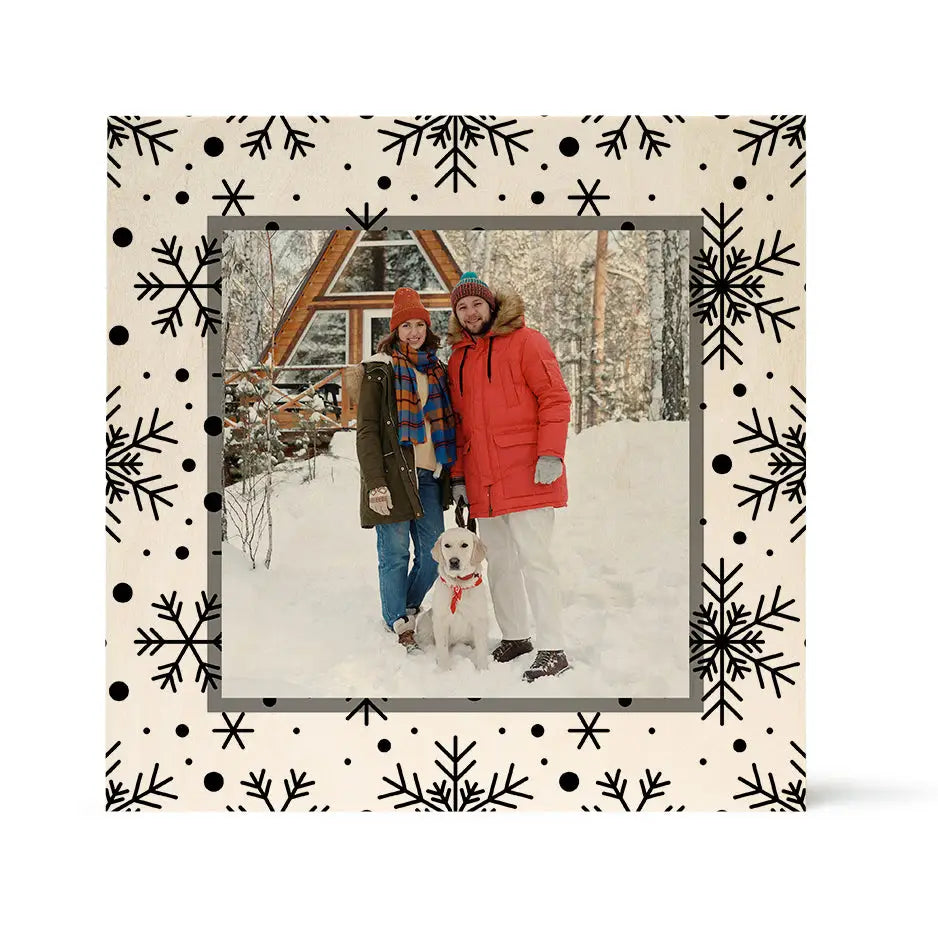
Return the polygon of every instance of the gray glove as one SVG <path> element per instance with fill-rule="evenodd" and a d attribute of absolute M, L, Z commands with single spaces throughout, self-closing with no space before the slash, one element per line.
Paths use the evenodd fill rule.
<path fill-rule="evenodd" d="M 563 471 L 563 462 L 559 457 L 553 456 L 540 456 L 537 461 L 534 481 L 538 484 L 542 484 L 546 485 L 555 482 L 561 475 Z"/>
<path fill-rule="evenodd" d="M 373 489 L 369 493 L 369 508 L 374 512 L 378 514 L 388 516 L 393 506 L 389 490 L 386 486 L 381 486 Z"/>
<path fill-rule="evenodd" d="M 452 494 L 454 506 L 458 506 L 461 499 L 465 505 L 468 506 L 468 501 L 467 492 L 465 484 L 461 482 L 457 482 L 452 485 Z"/>

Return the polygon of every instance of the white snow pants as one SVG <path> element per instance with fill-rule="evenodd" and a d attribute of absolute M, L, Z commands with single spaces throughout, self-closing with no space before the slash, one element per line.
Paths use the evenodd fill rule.
<path fill-rule="evenodd" d="M 559 573 L 551 552 L 551 540 L 554 521 L 554 507 L 543 507 L 487 518 L 477 518 L 478 532 L 487 549 L 488 577 L 497 623 L 505 639 L 532 638 L 538 650 L 556 650 L 565 648 L 562 631 Z M 527 620 L 526 597 L 534 617 L 535 628 L 533 635 Z"/>

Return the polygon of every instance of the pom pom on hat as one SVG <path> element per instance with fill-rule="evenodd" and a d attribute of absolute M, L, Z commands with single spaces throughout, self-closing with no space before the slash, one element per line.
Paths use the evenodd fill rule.
<path fill-rule="evenodd" d="M 475 272 L 466 272 L 451 293 L 451 305 L 454 311 L 459 300 L 467 296 L 479 296 L 487 302 L 493 313 L 496 309 L 497 303 L 493 292 L 485 282 L 480 279 Z"/>
<path fill-rule="evenodd" d="M 431 324 L 429 311 L 423 306 L 416 291 L 410 288 L 402 287 L 395 292 L 393 300 L 390 328 L 392 332 L 405 322 L 411 319 L 419 319 L 425 322 L 429 328 Z"/>

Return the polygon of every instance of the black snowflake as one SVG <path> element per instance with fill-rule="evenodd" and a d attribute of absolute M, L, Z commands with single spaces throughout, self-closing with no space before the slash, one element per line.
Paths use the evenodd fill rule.
<path fill-rule="evenodd" d="M 598 733 L 607 733 L 611 730 L 607 728 L 598 728 L 597 724 L 601 713 L 595 713 L 589 724 L 582 713 L 578 712 L 577 715 L 582 726 L 567 729 L 569 733 L 576 733 L 581 734 L 581 738 L 577 745 L 577 750 L 581 749 L 588 740 L 594 744 L 597 750 L 601 748 L 599 741 L 596 735 Z"/>
<path fill-rule="evenodd" d="M 179 797 L 164 788 L 173 780 L 172 776 L 159 779 L 159 763 L 154 764 L 148 783 L 144 783 L 144 773 L 138 773 L 132 790 L 123 782 L 110 778 L 122 762 L 119 758 L 106 767 L 106 794 L 105 811 L 123 811 L 128 810 L 139 811 L 145 808 L 161 809 L 164 805 L 154 799 L 161 798 L 175 800 Z M 106 753 L 106 759 L 110 759 L 121 744 L 119 740 Z"/>
<path fill-rule="evenodd" d="M 138 157 L 142 157 L 147 149 L 155 166 L 159 165 L 160 149 L 171 153 L 173 148 L 166 142 L 165 138 L 179 131 L 175 129 L 162 127 L 162 119 L 142 121 L 140 116 L 110 116 L 107 123 L 108 141 L 108 159 L 109 167 L 108 178 L 113 185 L 121 187 L 116 175 L 122 165 L 114 154 L 115 150 L 121 150 L 128 140 L 132 140 Z"/>
<path fill-rule="evenodd" d="M 751 149 L 753 166 L 757 165 L 760 156 L 772 157 L 779 140 L 789 148 L 789 152 L 796 150 L 797 154 L 788 167 L 798 173 L 789 184 L 792 189 L 805 177 L 805 171 L 801 164 L 805 159 L 805 117 L 801 115 L 790 116 L 782 115 L 772 115 L 769 120 L 749 119 L 747 127 L 734 129 L 733 133 L 742 136 L 746 140 L 737 148 L 740 153 Z"/>
<path fill-rule="evenodd" d="M 648 119 L 637 115 L 626 115 L 616 127 L 603 132 L 596 148 L 603 150 L 603 155 L 607 157 L 614 155 L 617 160 L 621 159 L 622 155 L 628 148 L 626 131 L 631 121 L 634 127 L 640 128 L 640 134 L 638 147 L 640 152 L 644 152 L 646 160 L 663 155 L 663 150 L 672 146 L 665 139 L 665 133 L 650 126 Z M 684 118 L 678 115 L 673 116 L 663 115 L 663 119 L 669 124 L 676 122 L 684 123 Z M 596 124 L 603 120 L 604 116 L 586 116 L 581 119 L 581 123 L 586 123 L 591 120 Z"/>
<path fill-rule="evenodd" d="M 748 806 L 752 810 L 768 807 L 770 811 L 797 811 L 804 812 L 806 808 L 806 787 L 805 782 L 806 774 L 804 762 L 806 755 L 804 750 L 793 741 L 789 742 L 796 755 L 789 762 L 797 776 L 788 782 L 780 792 L 774 773 L 768 771 L 765 782 L 762 778 L 756 764 L 752 764 L 752 780 L 739 775 L 738 780 L 745 786 L 744 790 L 733 796 L 734 800 L 751 799 Z"/>
<path fill-rule="evenodd" d="M 383 720 L 387 721 L 387 716 L 370 698 L 364 698 L 347 714 L 346 721 L 350 721 L 354 717 L 360 713 L 363 718 L 364 725 L 368 727 L 370 714 L 374 713 Z M 346 698 L 346 702 L 350 702 L 353 698 Z M 387 698 L 380 698 L 383 702 L 387 702 Z"/>
<path fill-rule="evenodd" d="M 278 809 L 270 798 L 272 779 L 268 778 L 264 768 L 257 774 L 250 772 L 247 780 L 243 780 L 239 783 L 245 788 L 247 797 L 260 800 L 269 812 L 285 812 L 296 802 L 309 796 L 309 790 L 316 782 L 312 779 L 307 779 L 305 772 L 298 774 L 291 767 L 289 777 L 282 780 L 284 792 L 283 802 Z M 329 810 L 329 806 L 313 805 L 307 809 L 311 812 Z M 243 806 L 233 807 L 227 804 L 226 809 L 231 812 L 248 810 Z M 306 802 L 302 802 L 305 809 Z"/>
<path fill-rule="evenodd" d="M 241 200 L 253 200 L 256 196 L 240 192 L 247 181 L 243 179 L 238 182 L 236 187 L 233 191 L 227 180 L 223 178 L 222 183 L 226 191 L 222 194 L 212 196 L 212 200 L 224 200 L 226 203 L 222 211 L 222 216 L 226 216 L 231 208 L 235 208 L 242 218 L 246 213 L 241 204 Z"/>
<path fill-rule="evenodd" d="M 196 621 L 190 632 L 182 622 L 182 601 L 177 602 L 175 590 L 168 598 L 161 593 L 160 602 L 151 604 L 157 611 L 159 619 L 170 622 L 176 627 L 177 633 L 164 637 L 157 628 L 151 626 L 148 630 L 138 627 L 140 638 L 134 639 L 134 644 L 140 646 L 137 653 L 139 657 L 147 651 L 151 657 L 161 651 L 175 651 L 175 658 L 158 666 L 157 672 L 151 679 L 158 682 L 161 689 L 170 688 L 174 694 L 177 690 L 177 682 L 183 682 L 181 663 L 188 652 L 197 664 L 194 680 L 201 685 L 200 689 L 204 694 L 209 686 L 214 690 L 219 689 L 221 679 L 220 666 L 206 660 L 200 648 L 206 651 L 209 645 L 221 650 L 221 631 L 213 632 L 208 625 L 219 619 L 221 605 L 216 594 L 209 598 L 205 592 L 201 592 L 201 601 L 195 601 Z M 199 637 L 199 631 L 204 625 L 205 631 Z"/>
<path fill-rule="evenodd" d="M 241 726 L 246 714 L 242 711 L 233 724 L 227 712 L 223 712 L 222 716 L 226 725 L 222 727 L 212 729 L 212 733 L 225 733 L 226 735 L 221 747 L 223 751 L 233 739 L 243 751 L 246 747 L 241 734 L 253 733 L 254 729 Z"/>
<path fill-rule="evenodd" d="M 393 122 L 399 129 L 379 129 L 377 133 L 393 138 L 383 151 L 396 150 L 396 165 L 400 166 L 408 148 L 412 146 L 411 156 L 417 157 L 421 143 L 426 139 L 433 148 L 443 150 L 443 155 L 434 165 L 435 170 L 447 167 L 435 184 L 436 188 L 451 178 L 454 193 L 458 191 L 458 184 L 462 179 L 475 189 L 476 185 L 468 172 L 478 168 L 468 153 L 487 140 L 495 157 L 500 156 L 499 143 L 503 146 L 510 165 L 515 163 L 515 149 L 526 152 L 528 148 L 518 139 L 534 131 L 530 129 L 516 129 L 517 119 L 500 120 L 493 116 L 416 116 L 414 122 L 397 119 Z"/>
<path fill-rule="evenodd" d="M 777 587 L 770 603 L 760 594 L 754 615 L 742 602 L 732 601 L 744 584 L 740 581 L 732 582 L 744 565 L 740 563 L 726 573 L 725 562 L 721 557 L 718 573 L 702 563 L 705 575 L 702 585 L 712 599 L 700 605 L 691 623 L 690 640 L 690 663 L 695 673 L 712 686 L 703 694 L 702 703 L 715 698 L 702 715 L 703 720 L 718 712 L 720 725 L 724 724 L 727 713 L 742 721 L 742 716 L 733 702 L 742 703 L 743 697 L 736 688 L 754 671 L 762 690 L 770 681 L 777 698 L 781 698 L 781 683 L 795 684 L 787 672 L 799 666 L 800 662 L 782 662 L 782 652 L 767 652 L 764 631 L 783 631 L 785 622 L 797 622 L 799 618 L 786 611 L 795 600 L 780 601 L 781 587 Z"/>
<path fill-rule="evenodd" d="M 790 504 L 799 506 L 789 521 L 796 529 L 789 542 L 794 542 L 805 532 L 806 460 L 806 424 L 790 419 L 786 430 L 779 436 L 773 418 L 769 416 L 765 425 L 754 406 L 752 423 L 738 422 L 746 434 L 732 442 L 748 447 L 750 453 L 766 453 L 768 475 L 749 475 L 752 485 L 736 484 L 732 486 L 745 494 L 738 507 L 752 504 L 752 520 L 756 520 L 763 505 L 769 513 L 773 510 L 777 496 L 781 492 Z M 797 401 L 788 406 L 798 421 L 806 422 L 805 409 L 806 398 L 795 386 L 789 386 Z"/>
<path fill-rule="evenodd" d="M 163 477 L 158 473 L 144 475 L 146 454 L 162 452 L 161 444 L 175 444 L 179 442 L 165 434 L 174 421 L 159 422 L 159 408 L 154 408 L 148 427 L 144 429 L 143 417 L 139 417 L 132 432 L 111 421 L 121 408 L 121 403 L 114 403 L 107 412 L 106 445 L 106 531 L 117 542 L 122 541 L 114 528 L 122 522 L 114 509 L 128 494 L 133 493 L 138 511 L 144 511 L 144 501 L 149 505 L 155 520 L 159 520 L 158 505 L 173 506 L 165 493 L 179 487 L 175 484 L 159 485 Z M 106 402 L 109 406 L 122 388 L 118 385 L 107 395 Z"/>
<path fill-rule="evenodd" d="M 386 207 L 381 210 L 377 215 L 371 217 L 369 209 L 369 203 L 365 201 L 364 208 L 363 217 L 360 217 L 347 206 L 346 211 L 364 231 L 370 230 L 387 211 Z M 346 230 L 352 230 L 350 226 L 346 226 Z M 380 230 L 386 230 L 386 228 Z"/>
<path fill-rule="evenodd" d="M 731 226 L 744 210 L 738 209 L 727 218 L 724 203 L 720 203 L 719 219 L 703 208 L 702 212 L 711 225 L 703 224 L 702 231 L 711 244 L 700 249 L 691 266 L 690 289 L 694 316 L 710 330 L 703 339 L 704 364 L 719 354 L 720 370 L 724 369 L 727 357 L 742 365 L 742 360 L 733 346 L 741 347 L 743 343 L 737 331 L 754 313 L 761 334 L 765 334 L 767 323 L 771 325 L 776 341 L 781 344 L 781 328 L 794 329 L 794 324 L 787 318 L 801 307 L 777 308 L 782 296 L 766 298 L 766 275 L 783 276 L 782 265 L 799 266 L 799 262 L 788 256 L 795 244 L 781 245 L 781 230 L 776 232 L 772 247 L 766 251 L 766 239 L 761 239 L 754 257 L 733 243 L 744 229 L 739 224 L 731 232 Z"/>
<path fill-rule="evenodd" d="M 597 780 L 595 784 L 600 788 L 603 796 L 616 800 L 624 811 L 642 811 L 651 800 L 665 796 L 664 789 L 672 783 L 662 778 L 662 773 L 658 772 L 653 775 L 650 769 L 646 769 L 644 777 L 639 779 L 640 798 L 636 804 L 633 800 L 634 808 L 630 806 L 626 799 L 627 779 L 623 777 L 621 769 L 617 769 L 614 775 L 605 772 L 603 779 Z M 663 811 L 684 811 L 684 805 L 676 806 L 669 804 Z M 595 804 L 591 807 L 593 812 L 599 812 L 603 809 Z M 587 805 L 580 805 L 583 811 L 591 811 Z"/>
<path fill-rule="evenodd" d="M 213 282 L 196 282 L 209 266 L 218 262 L 221 257 L 221 251 L 216 238 L 209 242 L 204 235 L 200 244 L 195 247 L 196 265 L 191 277 L 186 274 L 181 264 L 182 246 L 177 247 L 177 239 L 174 235 L 171 240 L 160 239 L 160 245 L 151 249 L 158 259 L 158 263 L 170 266 L 176 275 L 173 282 L 164 282 L 157 273 L 144 274 L 138 271 L 139 282 L 134 284 L 134 288 L 139 291 L 138 302 L 148 298 L 152 302 L 165 291 L 179 291 L 178 297 L 172 305 L 160 309 L 152 324 L 160 326 L 160 333 L 164 334 L 169 329 L 173 336 L 177 337 L 177 327 L 182 327 L 181 306 L 188 296 L 193 302 L 197 310 L 195 325 L 204 337 L 209 330 L 216 334 L 221 321 L 221 312 L 202 301 L 197 291 L 214 291 L 220 298 L 222 280 L 220 276 Z"/>
<path fill-rule="evenodd" d="M 608 200 L 611 196 L 595 194 L 600 184 L 599 178 L 594 182 L 588 191 L 582 179 L 577 179 L 581 192 L 577 194 L 568 195 L 568 200 L 581 200 L 582 203 L 576 215 L 580 216 L 588 205 L 594 211 L 596 216 L 601 215 L 595 200 Z"/>
<path fill-rule="evenodd" d="M 275 123 L 279 120 L 283 133 L 283 151 L 289 150 L 289 159 L 293 160 L 296 156 L 306 157 L 308 149 L 315 148 L 315 144 L 310 138 L 309 132 L 293 126 L 287 118 L 282 116 L 269 116 L 263 126 L 247 131 L 245 135 L 246 139 L 240 146 L 247 149 L 250 157 L 260 156 L 263 161 L 272 150 L 271 131 Z M 306 116 L 312 124 L 329 123 L 329 118 L 324 116 Z M 242 125 L 248 116 L 228 116 L 226 123 L 236 122 Z"/>
<path fill-rule="evenodd" d="M 439 742 L 434 743 L 446 759 L 445 764 L 438 759 L 434 763 L 444 775 L 442 779 L 431 783 L 425 793 L 417 774 L 413 772 L 413 786 L 407 781 L 400 763 L 396 765 L 398 776 L 397 780 L 386 777 L 381 778 L 389 786 L 389 790 L 379 795 L 378 799 L 391 798 L 405 799 L 393 805 L 395 809 L 420 805 L 414 810 L 446 811 L 450 812 L 492 810 L 498 807 L 516 809 L 517 805 L 506 799 L 514 798 L 532 800 L 533 796 L 521 790 L 521 786 L 528 780 L 527 776 L 513 781 L 514 763 L 510 764 L 504 780 L 499 784 L 499 774 L 494 772 L 487 789 L 477 782 L 464 778 L 476 764 L 476 760 L 463 761 L 476 744 L 472 742 L 460 752 L 458 738 L 454 736 L 452 750 L 448 750 Z"/>

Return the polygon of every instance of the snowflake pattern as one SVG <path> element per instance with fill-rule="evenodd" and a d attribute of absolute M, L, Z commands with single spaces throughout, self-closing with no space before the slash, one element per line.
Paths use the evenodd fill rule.
<path fill-rule="evenodd" d="M 370 230 L 387 211 L 386 207 L 379 211 L 377 215 L 370 216 L 369 203 L 365 201 L 364 206 L 363 217 L 359 217 L 352 209 L 347 207 L 346 211 L 355 222 L 364 230 Z M 346 226 L 346 230 L 352 230 L 350 226 Z"/>
<path fill-rule="evenodd" d="M 451 751 L 438 742 L 434 743 L 446 759 L 445 763 L 437 759 L 434 763 L 443 775 L 442 779 L 433 782 L 424 790 L 417 773 L 413 773 L 413 786 L 408 782 L 400 763 L 396 764 L 398 779 L 382 778 L 390 789 L 378 795 L 379 799 L 403 799 L 393 805 L 396 810 L 417 805 L 416 810 L 459 812 L 494 810 L 498 807 L 514 809 L 519 806 L 507 799 L 533 799 L 533 796 L 520 789 L 529 777 L 513 780 L 515 764 L 511 763 L 503 781 L 499 784 L 499 773 L 494 773 L 487 787 L 465 778 L 476 764 L 475 758 L 465 763 L 466 757 L 476 744 L 473 740 L 461 752 L 455 735 Z"/>
<path fill-rule="evenodd" d="M 475 189 L 476 184 L 469 173 L 478 167 L 469 154 L 487 140 L 495 157 L 500 157 L 499 144 L 510 165 L 515 166 L 515 150 L 527 152 L 528 148 L 519 138 L 532 133 L 532 129 L 519 129 L 517 119 L 498 120 L 495 116 L 418 116 L 412 121 L 394 119 L 395 129 L 379 129 L 377 133 L 390 137 L 392 141 L 384 147 L 382 152 L 396 151 L 396 165 L 400 166 L 410 146 L 412 157 L 417 157 L 421 145 L 426 139 L 435 152 L 442 149 L 443 155 L 434 165 L 435 170 L 446 169 L 434 185 L 438 188 L 449 179 L 456 194 L 461 179 Z"/>
<path fill-rule="evenodd" d="M 768 771 L 764 782 L 756 764 L 752 764 L 752 780 L 740 775 L 737 779 L 744 785 L 744 790 L 734 795 L 734 800 L 749 799 L 748 805 L 751 811 L 768 807 L 770 811 L 806 812 L 806 792 L 805 750 L 791 740 L 789 744 L 796 756 L 789 761 L 796 775 L 780 791 L 774 773 Z"/>
<path fill-rule="evenodd" d="M 345 719 L 349 721 L 358 714 L 362 714 L 364 726 L 368 726 L 371 712 L 375 714 L 385 721 L 389 718 L 370 698 L 360 699 L 358 704 L 348 713 Z M 346 698 L 346 702 L 350 702 L 353 698 Z M 387 702 L 387 698 L 380 698 L 383 702 Z"/>
<path fill-rule="evenodd" d="M 766 453 L 768 475 L 749 474 L 750 484 L 733 484 L 735 488 L 745 493 L 738 507 L 752 505 L 752 520 L 756 521 L 763 504 L 767 512 L 772 512 L 780 491 L 790 504 L 798 506 L 789 521 L 795 530 L 790 539 L 792 543 L 805 533 L 806 461 L 805 397 L 795 386 L 789 386 L 797 401 L 788 406 L 800 423 L 790 419 L 788 428 L 779 436 L 772 416 L 764 425 L 756 408 L 752 409 L 752 423 L 738 421 L 739 425 L 747 434 L 734 440 L 734 444 L 746 445 L 750 453 Z"/>
<path fill-rule="evenodd" d="M 160 151 L 172 152 L 173 148 L 165 138 L 177 133 L 177 129 L 163 127 L 163 119 L 141 120 L 141 116 L 110 116 L 107 123 L 108 143 L 108 158 L 109 170 L 106 178 L 118 189 L 121 185 L 116 175 L 123 166 L 113 153 L 121 150 L 128 141 L 132 140 L 138 157 L 142 157 L 147 150 L 155 166 L 159 166 Z"/>
<path fill-rule="evenodd" d="M 159 763 L 154 764 L 148 783 L 144 783 L 144 773 L 138 773 L 132 790 L 124 783 L 111 777 L 122 763 L 119 757 L 113 762 L 106 767 L 106 790 L 105 811 L 139 811 L 145 808 L 160 810 L 164 805 L 155 799 L 161 798 L 175 800 L 179 797 L 165 788 L 173 780 L 173 776 L 159 779 Z M 106 753 L 106 759 L 111 759 L 121 744 L 118 740 Z"/>
<path fill-rule="evenodd" d="M 804 179 L 806 172 L 802 165 L 805 159 L 805 117 L 801 115 L 790 116 L 782 115 L 772 115 L 769 120 L 749 119 L 746 127 L 733 129 L 733 133 L 744 137 L 744 142 L 738 147 L 738 152 L 752 151 L 752 166 L 757 165 L 760 156 L 772 157 L 779 140 L 788 147 L 789 151 L 796 150 L 797 154 L 788 168 L 797 172 L 789 186 L 793 188 Z"/>
<path fill-rule="evenodd" d="M 591 741 L 597 750 L 601 748 L 599 741 L 596 734 L 610 732 L 609 728 L 600 728 L 596 726 L 600 717 L 600 712 L 596 712 L 588 724 L 585 717 L 582 713 L 578 712 L 577 715 L 582 726 L 570 728 L 566 732 L 580 734 L 581 738 L 576 747 L 579 751 L 587 741 Z"/>
<path fill-rule="evenodd" d="M 582 203 L 577 213 L 579 217 L 589 205 L 597 217 L 601 214 L 595 200 L 607 200 L 611 198 L 609 195 L 603 195 L 597 194 L 597 190 L 600 184 L 599 178 L 593 183 L 588 191 L 582 179 L 577 179 L 581 192 L 567 196 L 568 200 L 580 200 Z"/>
<path fill-rule="evenodd" d="M 246 789 L 246 796 L 261 801 L 268 812 L 286 812 L 292 805 L 311 795 L 309 790 L 316 782 L 312 779 L 307 779 L 305 772 L 298 774 L 292 767 L 289 771 L 289 777 L 282 780 L 283 788 L 283 800 L 278 808 L 271 799 L 272 779 L 267 777 L 266 769 L 261 769 L 259 773 L 250 772 L 247 780 L 243 780 L 239 783 Z M 235 807 L 227 805 L 226 810 L 230 812 L 247 812 L 246 808 L 242 805 Z M 330 810 L 328 805 L 321 807 L 313 805 L 306 809 L 310 812 Z M 304 810 L 307 802 L 302 802 Z"/>
<path fill-rule="evenodd" d="M 665 795 L 664 789 L 671 785 L 670 781 L 663 779 L 660 771 L 653 775 L 650 769 L 646 769 L 643 777 L 639 779 L 640 798 L 636 803 L 633 799 L 634 808 L 630 806 L 626 798 L 628 781 L 623 775 L 621 769 L 616 769 L 614 776 L 608 772 L 604 773 L 604 777 L 594 782 L 601 790 L 602 796 L 614 799 L 625 812 L 644 810 L 650 801 Z M 580 805 L 583 811 L 601 812 L 602 808 L 595 804 L 591 808 L 586 805 Z M 670 804 L 663 811 L 684 811 L 684 805 L 675 806 Z"/>
<path fill-rule="evenodd" d="M 781 697 L 782 684 L 794 685 L 794 679 L 787 673 L 801 662 L 783 662 L 781 652 L 769 652 L 766 647 L 765 631 L 783 632 L 785 622 L 798 622 L 798 617 L 787 611 L 795 600 L 780 601 L 781 587 L 777 587 L 770 602 L 760 594 L 754 615 L 744 602 L 733 601 L 743 585 L 741 581 L 733 582 L 744 565 L 740 563 L 726 573 L 725 561 L 721 557 L 718 573 L 702 563 L 705 575 L 702 586 L 711 599 L 701 603 L 691 623 L 690 642 L 690 663 L 695 673 L 712 686 L 703 694 L 702 703 L 711 705 L 702 713 L 703 721 L 717 713 L 721 727 L 729 714 L 742 721 L 742 715 L 735 706 L 744 699 L 737 688 L 753 671 L 763 691 L 770 682 L 777 698 Z"/>
<path fill-rule="evenodd" d="M 199 291 L 204 291 L 206 298 L 209 290 L 221 297 L 221 275 L 213 282 L 196 282 L 208 267 L 221 260 L 221 250 L 216 238 L 210 242 L 203 235 L 200 246 L 195 246 L 196 266 L 191 276 L 186 274 L 181 262 L 182 246 L 177 247 L 177 239 L 174 235 L 171 240 L 160 239 L 160 245 L 151 249 L 158 259 L 158 263 L 171 267 L 175 275 L 173 282 L 165 281 L 156 273 L 145 274 L 138 271 L 139 280 L 133 287 L 139 291 L 138 302 L 148 298 L 152 302 L 164 292 L 179 291 L 178 297 L 172 305 L 160 309 L 152 324 L 160 326 L 160 333 L 164 335 L 168 329 L 174 338 L 182 324 L 181 308 L 187 297 L 191 299 L 197 310 L 195 325 L 204 337 L 208 332 L 217 333 L 221 320 L 220 310 L 213 308 L 199 296 Z"/>
<path fill-rule="evenodd" d="M 121 425 L 110 422 L 121 408 L 121 403 L 114 403 L 107 412 L 106 447 L 106 533 L 117 542 L 122 541 L 115 528 L 123 522 L 114 509 L 129 494 L 133 494 L 138 511 L 144 511 L 144 501 L 148 504 L 155 520 L 159 520 L 158 505 L 172 507 L 172 503 L 164 494 L 178 487 L 174 484 L 159 485 L 163 478 L 159 473 L 144 475 L 146 454 L 162 452 L 161 444 L 176 444 L 177 440 L 165 434 L 174 421 L 159 422 L 159 408 L 154 408 L 148 427 L 144 430 L 143 417 L 138 418 L 132 433 Z M 110 406 L 122 388 L 118 385 L 107 395 L 106 402 Z"/>
<path fill-rule="evenodd" d="M 225 193 L 211 196 L 213 200 L 224 201 L 226 203 L 222 211 L 222 216 L 227 216 L 229 211 L 233 208 L 238 212 L 241 217 L 245 216 L 245 211 L 241 204 L 241 200 L 253 200 L 256 196 L 241 192 L 246 180 L 242 179 L 238 183 L 233 191 L 231 186 L 227 180 L 223 178 L 222 183 L 225 189 Z"/>
<path fill-rule="evenodd" d="M 157 617 L 175 626 L 177 634 L 165 636 L 155 627 L 136 629 L 140 636 L 133 643 L 139 646 L 138 657 L 148 652 L 151 657 L 159 652 L 175 652 L 174 658 L 158 666 L 157 672 L 151 679 L 159 683 L 160 689 L 170 688 L 174 694 L 177 690 L 177 682 L 182 684 L 183 678 L 181 663 L 188 653 L 197 664 L 194 680 L 201 685 L 201 692 L 205 693 L 208 688 L 219 690 L 221 676 L 220 666 L 206 660 L 200 648 L 207 652 L 209 645 L 221 651 L 221 631 L 212 632 L 208 625 L 219 619 L 221 606 L 216 594 L 209 598 L 205 592 L 201 592 L 201 601 L 196 601 L 196 622 L 190 632 L 182 622 L 182 601 L 177 602 L 175 590 L 168 598 L 162 593 L 159 602 L 150 604 L 157 610 Z M 199 635 L 203 625 L 206 629 Z"/>
<path fill-rule="evenodd" d="M 626 115 L 617 126 L 602 133 L 600 141 L 595 144 L 596 148 L 602 150 L 605 157 L 614 156 L 618 160 L 622 158 L 622 154 L 628 149 L 627 128 L 631 122 L 634 136 L 634 128 L 638 128 L 640 132 L 638 147 L 639 151 L 644 153 L 646 160 L 650 160 L 652 156 L 662 157 L 664 149 L 670 148 L 671 144 L 666 141 L 664 131 L 653 128 L 647 119 L 637 115 Z M 597 125 L 605 116 L 584 116 L 580 122 L 585 124 L 591 121 Z M 676 122 L 684 123 L 684 117 L 663 115 L 663 119 L 670 125 Z"/>
<path fill-rule="evenodd" d="M 279 121 L 279 128 L 283 133 L 283 143 L 282 150 L 288 151 L 291 162 L 296 156 L 307 157 L 307 150 L 315 148 L 315 144 L 310 138 L 310 132 L 293 126 L 287 118 L 282 116 L 270 116 L 262 126 L 246 131 L 245 141 L 239 145 L 245 149 L 250 157 L 259 156 L 263 161 L 273 150 L 271 134 L 275 124 Z M 306 116 L 313 125 L 329 123 L 329 118 L 324 116 Z M 228 116 L 226 123 L 235 122 L 240 125 L 247 121 L 247 116 Z"/>
<path fill-rule="evenodd" d="M 224 751 L 233 739 L 243 751 L 246 747 L 241 735 L 255 732 L 253 728 L 241 727 L 246 714 L 241 712 L 233 724 L 227 711 L 222 713 L 225 726 L 211 729 L 213 733 L 222 733 L 226 734 L 221 746 Z"/>
<path fill-rule="evenodd" d="M 801 307 L 777 308 L 782 296 L 766 297 L 766 275 L 783 276 L 783 265 L 800 266 L 798 261 L 789 256 L 795 244 L 781 245 L 781 230 L 776 232 L 771 248 L 766 251 L 766 240 L 762 239 L 754 257 L 743 248 L 732 244 L 744 229 L 741 224 L 730 230 L 743 210 L 738 209 L 727 217 L 725 203 L 720 203 L 719 218 L 702 208 L 706 221 L 702 228 L 705 238 L 713 243 L 701 248 L 691 265 L 690 292 L 694 316 L 710 331 L 705 334 L 702 344 L 705 364 L 718 354 L 720 370 L 724 369 L 728 358 L 742 365 L 742 360 L 737 352 L 743 343 L 738 331 L 754 314 L 762 335 L 771 326 L 777 343 L 781 343 L 782 328 L 794 330 L 795 326 L 788 318 Z"/>

